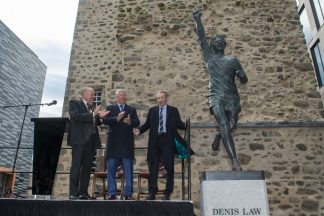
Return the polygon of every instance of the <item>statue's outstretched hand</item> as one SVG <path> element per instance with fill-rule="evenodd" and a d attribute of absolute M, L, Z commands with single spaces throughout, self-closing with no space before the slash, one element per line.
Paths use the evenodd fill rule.
<path fill-rule="evenodd" d="M 238 70 L 236 73 L 239 79 L 241 84 L 246 84 L 248 82 L 248 78 L 246 74 L 243 70 Z"/>
<path fill-rule="evenodd" d="M 202 13 L 199 9 L 195 8 L 194 9 L 192 13 L 195 20 L 197 20 L 201 18 L 202 14 Z"/>

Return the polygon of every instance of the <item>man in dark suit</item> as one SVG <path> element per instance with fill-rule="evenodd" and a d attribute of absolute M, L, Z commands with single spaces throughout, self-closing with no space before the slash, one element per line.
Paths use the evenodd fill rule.
<path fill-rule="evenodd" d="M 133 171 L 134 149 L 134 139 L 133 128 L 139 126 L 140 122 L 135 107 L 126 104 L 127 96 L 126 91 L 122 89 L 118 89 L 116 92 L 116 99 L 117 103 L 113 105 L 109 105 L 106 110 L 111 112 L 104 118 L 104 124 L 110 125 L 107 136 L 106 155 L 108 171 L 107 175 L 109 200 L 117 200 L 116 193 L 117 191 L 115 179 L 119 160 L 122 164 L 123 173 L 126 184 L 124 190 L 124 200 L 133 200 L 132 194 L 133 192 Z"/>
<path fill-rule="evenodd" d="M 158 189 L 157 182 L 158 175 L 159 161 L 162 160 L 164 165 L 167 172 L 167 176 L 166 187 L 164 194 L 164 200 L 170 200 L 170 195 L 173 191 L 174 183 L 174 158 L 176 150 L 175 138 L 180 136 L 178 133 L 177 129 L 185 130 L 185 125 L 181 120 L 179 112 L 177 108 L 172 106 L 167 105 L 167 101 L 168 95 L 165 91 L 158 91 L 156 95 L 157 99 L 157 105 L 149 109 L 147 116 L 146 122 L 142 126 L 137 129 L 134 129 L 134 134 L 138 136 L 139 135 L 150 129 L 149 134 L 148 149 L 147 156 L 147 160 L 149 164 L 149 195 L 147 196 L 147 200 L 155 200 L 155 195 Z"/>
<path fill-rule="evenodd" d="M 69 100 L 69 108 L 70 122 L 71 122 L 68 140 L 69 143 L 72 147 L 72 157 L 70 175 L 70 188 L 69 186 L 70 199 L 89 199 L 88 190 L 90 177 L 93 161 L 97 148 L 99 148 L 101 144 L 97 126 L 102 124 L 101 118 L 105 117 L 110 112 L 106 111 L 100 111 L 101 106 L 96 106 L 92 105 L 95 95 L 95 91 L 89 87 L 84 87 L 81 92 L 81 100 Z"/>

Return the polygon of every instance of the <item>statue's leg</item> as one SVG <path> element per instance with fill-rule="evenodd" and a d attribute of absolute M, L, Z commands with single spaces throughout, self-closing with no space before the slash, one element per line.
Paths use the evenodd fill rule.
<path fill-rule="evenodd" d="M 226 112 L 224 108 L 220 106 L 214 106 L 212 110 L 215 118 L 220 128 L 221 137 L 225 148 L 227 153 L 231 160 L 232 164 L 232 170 L 236 170 L 237 171 L 242 170 L 237 156 L 232 135 L 231 134 L 231 126 L 230 121 Z"/>
<path fill-rule="evenodd" d="M 231 112 L 226 112 L 228 119 L 230 119 L 230 125 L 231 133 L 233 132 L 236 127 L 238 118 L 238 116 L 237 112 L 233 111 Z M 221 134 L 219 130 L 218 133 L 216 133 L 214 140 L 212 144 L 212 148 L 214 151 L 218 151 L 219 149 L 220 144 L 221 140 Z"/>
<path fill-rule="evenodd" d="M 231 127 L 231 128 L 232 133 L 235 128 L 236 128 L 238 120 L 238 112 L 234 110 L 229 111 L 231 112 L 227 112 L 228 119 L 230 119 Z"/>
<path fill-rule="evenodd" d="M 230 110 L 232 111 L 228 112 L 228 119 L 230 119 L 231 125 L 231 132 L 233 132 L 236 128 L 238 120 L 238 112 L 234 111 L 236 110 Z M 237 160 L 233 162 L 233 170 L 240 171 L 243 169 L 240 167 L 240 163 L 237 157 L 236 156 Z"/>
<path fill-rule="evenodd" d="M 217 133 L 216 134 L 214 140 L 212 144 L 212 148 L 214 151 L 218 151 L 219 149 L 221 139 L 221 135 L 220 131 Z"/>

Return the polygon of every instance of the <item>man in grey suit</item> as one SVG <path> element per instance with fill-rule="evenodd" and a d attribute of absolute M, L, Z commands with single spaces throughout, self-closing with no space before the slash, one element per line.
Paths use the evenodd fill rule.
<path fill-rule="evenodd" d="M 70 199 L 89 199 L 88 190 L 89 183 L 93 160 L 96 152 L 96 149 L 100 147 L 101 143 L 97 126 L 102 124 L 102 120 L 99 118 L 104 118 L 110 111 L 100 111 L 101 106 L 94 106 L 92 103 L 95 97 L 95 91 L 89 87 L 84 87 L 81 92 L 81 100 L 69 100 L 69 108 L 70 122 L 71 122 L 68 140 L 69 143 L 72 147 L 72 158 L 70 174 L 70 188 L 69 186 Z"/>

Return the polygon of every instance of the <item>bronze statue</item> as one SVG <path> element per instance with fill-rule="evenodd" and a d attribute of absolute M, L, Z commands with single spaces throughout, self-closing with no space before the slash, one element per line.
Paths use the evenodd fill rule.
<path fill-rule="evenodd" d="M 203 56 L 209 77 L 209 85 L 208 98 L 210 106 L 210 111 L 214 116 L 219 126 L 219 131 L 216 135 L 212 147 L 214 151 L 218 150 L 221 139 L 225 147 L 226 151 L 230 158 L 232 163 L 232 170 L 237 171 L 242 170 L 236 152 L 233 138 L 231 132 L 236 127 L 238 119 L 238 114 L 241 110 L 240 103 L 240 99 L 235 81 L 236 75 L 239 79 L 241 84 L 247 84 L 248 79 L 238 59 L 234 57 L 224 55 L 224 50 L 226 46 L 226 42 L 223 35 L 216 35 L 211 37 L 210 44 L 206 40 L 204 27 L 201 20 L 202 12 L 196 9 L 193 11 L 193 16 L 196 23 L 196 27 L 199 38 Z"/>

